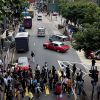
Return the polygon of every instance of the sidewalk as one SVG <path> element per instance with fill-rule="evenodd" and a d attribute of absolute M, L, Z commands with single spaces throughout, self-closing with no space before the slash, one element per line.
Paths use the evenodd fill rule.
<path fill-rule="evenodd" d="M 1 54 L 0 59 L 2 59 L 2 60 L 4 64 L 4 69 L 6 69 L 8 64 L 12 62 L 14 57 L 14 48 L 10 49 L 9 49 L 6 51 L 3 50 L 2 52 L 2 56 Z M 2 35 L 5 39 L 6 37 L 6 29 L 5 31 L 1 36 L 0 34 L 0 38 Z M 15 31 L 15 35 L 18 31 L 18 29 L 19 25 L 17 26 L 16 27 L 14 33 Z M 13 32 L 12 29 L 9 33 Z"/>
<path fill-rule="evenodd" d="M 84 55 L 84 52 L 82 50 L 81 52 L 77 51 L 76 52 L 78 55 L 82 63 L 91 67 L 88 68 L 92 67 L 91 66 L 91 59 L 86 59 Z M 100 60 L 96 60 L 96 65 L 99 71 L 100 71 Z"/>

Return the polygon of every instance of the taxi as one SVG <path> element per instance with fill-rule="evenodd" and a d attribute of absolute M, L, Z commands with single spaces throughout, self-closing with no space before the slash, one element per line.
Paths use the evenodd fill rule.
<path fill-rule="evenodd" d="M 52 41 L 54 42 L 47 42 L 43 44 L 43 46 L 46 50 L 47 49 L 53 50 L 59 52 L 63 52 L 64 53 L 68 51 L 70 47 L 69 46 L 64 44 L 64 43 L 56 41 Z"/>

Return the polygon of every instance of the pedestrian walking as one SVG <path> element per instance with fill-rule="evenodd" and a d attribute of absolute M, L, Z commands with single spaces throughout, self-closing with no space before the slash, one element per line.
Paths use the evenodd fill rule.
<path fill-rule="evenodd" d="M 82 79 L 83 77 L 83 73 L 81 69 L 80 70 L 79 72 L 80 80 L 84 80 Z"/>
<path fill-rule="evenodd" d="M 67 65 L 66 70 L 66 77 L 69 78 L 70 78 L 70 72 L 69 65 Z"/>
<path fill-rule="evenodd" d="M 92 60 L 92 66 L 96 66 L 95 65 L 96 62 L 94 58 Z"/>
<path fill-rule="evenodd" d="M 73 73 L 72 71 L 72 75 L 73 77 L 75 73 L 77 68 L 76 69 L 76 64 L 73 64 L 72 69 Z"/>
<path fill-rule="evenodd" d="M 33 51 L 31 51 L 31 54 L 32 62 L 35 62 L 35 58 L 34 60 L 35 55 Z"/>
<path fill-rule="evenodd" d="M 63 88 L 63 92 L 67 91 L 67 81 L 68 79 L 65 75 L 62 81 Z"/>
<path fill-rule="evenodd" d="M 80 81 L 78 81 L 77 84 L 78 91 L 77 95 L 81 95 L 83 87 L 83 85 L 84 81 L 82 80 Z"/>

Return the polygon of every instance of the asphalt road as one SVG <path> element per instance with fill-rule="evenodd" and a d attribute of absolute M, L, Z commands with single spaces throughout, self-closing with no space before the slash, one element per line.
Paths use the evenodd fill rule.
<path fill-rule="evenodd" d="M 30 57 L 30 53 L 32 50 L 35 54 L 35 62 L 41 66 L 43 66 L 45 61 L 49 63 L 47 64 L 51 67 L 53 65 L 57 68 L 59 68 L 58 61 L 58 60 L 63 61 L 79 62 L 81 62 L 75 50 L 71 48 L 68 52 L 64 53 L 59 53 L 54 51 L 48 50 L 43 48 L 43 43 L 47 41 L 48 41 L 50 35 L 54 34 L 55 30 L 56 32 L 60 32 L 58 30 L 53 23 L 49 21 L 46 17 L 45 18 L 44 16 L 42 21 L 38 21 L 36 20 L 37 16 L 35 16 L 35 18 L 33 20 L 33 25 L 32 29 L 27 29 L 27 31 L 28 31 L 30 35 L 29 42 L 29 50 L 30 48 L 29 52 L 25 53 L 16 54 L 16 59 L 20 56 L 26 56 Z M 46 28 L 46 37 L 37 37 L 37 30 L 39 27 L 43 27 L 42 26 Z"/>
<path fill-rule="evenodd" d="M 43 48 L 43 43 L 47 41 L 48 41 L 50 35 L 54 34 L 55 30 L 56 32 L 60 32 L 58 30 L 52 21 L 50 21 L 44 16 L 43 15 L 43 20 L 41 21 L 37 21 L 37 17 L 36 15 L 33 19 L 33 24 L 32 29 L 28 29 L 25 31 L 28 31 L 30 35 L 29 40 L 29 52 L 23 53 L 16 53 L 15 56 L 15 60 L 19 58 L 17 57 L 26 56 L 30 58 L 31 57 L 30 54 L 32 50 L 35 54 L 35 63 L 33 63 L 31 62 L 30 64 L 33 70 L 34 70 L 34 69 L 37 63 L 38 64 L 39 64 L 41 68 L 43 66 L 45 61 L 48 63 L 48 68 L 51 68 L 52 64 L 53 65 L 55 66 L 57 70 L 60 70 L 61 66 L 60 68 L 59 60 L 60 62 L 67 61 L 68 61 L 66 65 L 65 63 L 66 67 L 68 63 L 69 64 L 73 64 L 71 63 L 74 62 L 81 63 L 81 62 L 76 52 L 73 48 L 69 48 L 71 49 L 67 51 L 69 52 L 63 53 L 59 53 L 54 51 L 48 50 Z M 39 27 L 43 27 L 42 26 L 46 28 L 46 36 L 44 37 L 37 37 L 37 30 Z M 42 96 L 41 94 L 41 100 L 47 100 L 45 99 L 52 100 L 56 100 L 55 95 L 54 97 L 53 93 L 52 93 L 48 95 L 43 94 Z M 68 100 L 74 100 L 73 96 L 71 97 L 69 97 L 67 96 L 65 94 L 63 99 L 66 100 L 68 97 Z M 80 65 L 76 66 L 80 68 L 85 72 L 85 70 L 84 66 L 78 66 Z M 24 99 L 27 100 L 27 98 Z M 72 67 L 71 65 L 70 68 Z"/>

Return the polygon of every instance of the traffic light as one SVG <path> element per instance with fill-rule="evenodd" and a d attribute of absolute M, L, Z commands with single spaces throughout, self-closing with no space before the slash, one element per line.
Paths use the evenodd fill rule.
<path fill-rule="evenodd" d="M 94 79 L 95 82 L 98 82 L 98 77 L 99 71 L 97 70 L 89 70 L 90 73 L 89 76 Z"/>
<path fill-rule="evenodd" d="M 99 71 L 97 70 L 95 70 L 94 77 L 94 81 L 97 82 L 98 82 L 98 77 Z"/>
<path fill-rule="evenodd" d="M 94 70 L 89 70 L 90 73 L 89 74 L 90 77 L 94 79 Z"/>

